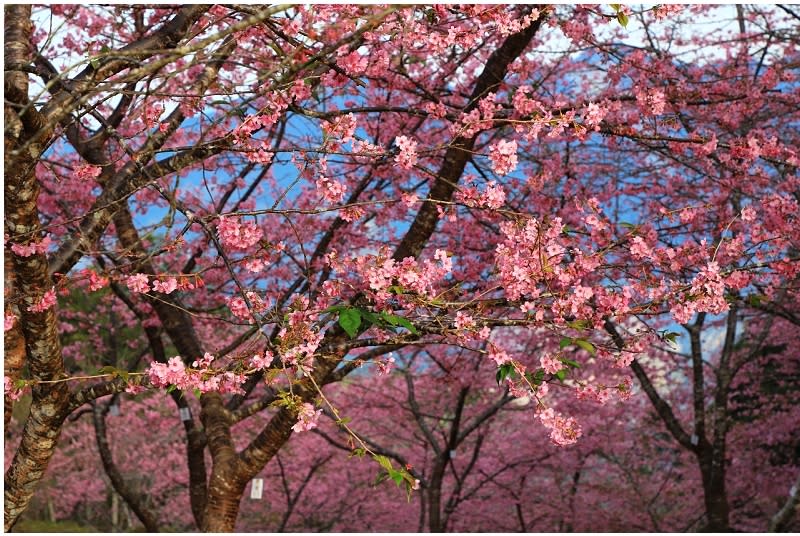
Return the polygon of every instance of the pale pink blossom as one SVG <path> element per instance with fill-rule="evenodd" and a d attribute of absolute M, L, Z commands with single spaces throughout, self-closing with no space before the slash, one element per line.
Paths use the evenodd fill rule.
<path fill-rule="evenodd" d="M 323 176 L 316 180 L 316 185 L 325 200 L 333 203 L 337 203 L 341 202 L 345 195 L 347 188 L 342 183 Z"/>
<path fill-rule="evenodd" d="M 109 279 L 106 277 L 98 275 L 95 271 L 90 271 L 89 276 L 89 289 L 92 291 L 96 291 L 101 289 L 108 285 Z"/>
<path fill-rule="evenodd" d="M 599 131 L 599 125 L 604 118 L 607 112 L 607 110 L 596 103 L 590 103 L 586 108 L 584 112 L 584 121 L 587 126 L 596 128 L 594 129 Z"/>
<path fill-rule="evenodd" d="M 153 291 L 162 293 L 167 294 L 171 293 L 177 289 L 177 280 L 173 277 L 169 277 L 166 281 L 154 280 L 152 284 Z"/>
<path fill-rule="evenodd" d="M 510 357 L 507 352 L 499 348 L 493 347 L 489 352 L 488 356 L 495 362 L 497 366 L 501 366 L 512 361 L 511 355 Z"/>
<path fill-rule="evenodd" d="M 268 368 L 271 364 L 274 359 L 274 355 L 270 351 L 266 350 L 263 354 L 257 354 L 250 358 L 249 363 L 250 366 L 256 369 L 262 370 Z"/>
<path fill-rule="evenodd" d="M 14 385 L 14 381 L 8 376 L 4 376 L 4 394 L 9 397 L 12 401 L 16 401 L 20 399 L 23 394 L 24 389 L 19 389 Z"/>
<path fill-rule="evenodd" d="M 395 139 L 395 143 L 399 149 L 399 152 L 395 158 L 395 160 L 403 169 L 412 169 L 417 162 L 418 158 L 416 141 L 406 136 L 399 136 Z"/>
<path fill-rule="evenodd" d="M 516 140 L 507 141 L 502 139 L 501 141 L 489 148 L 489 158 L 492 164 L 492 170 L 499 175 L 505 175 L 513 171 L 516 167 L 518 162 L 517 155 L 517 144 Z"/>
<path fill-rule="evenodd" d="M 53 287 L 44 294 L 40 301 L 36 304 L 28 308 L 29 311 L 38 313 L 43 312 L 49 309 L 55 305 L 57 300 L 56 296 L 55 287 Z"/>
<path fill-rule="evenodd" d="M 37 254 L 45 254 L 52 242 L 49 236 L 45 236 L 40 242 L 32 242 L 28 244 L 11 244 L 11 251 L 21 257 L 28 257 Z"/>
<path fill-rule="evenodd" d="M 102 168 L 100 166 L 90 165 L 78 165 L 74 170 L 74 177 L 80 180 L 93 180 L 100 176 L 102 172 Z"/>
<path fill-rule="evenodd" d="M 420 201 L 417 195 L 413 193 L 405 193 L 405 192 L 401 194 L 401 201 L 406 207 L 411 208 Z"/>
<path fill-rule="evenodd" d="M 223 244 L 228 247 L 235 249 L 246 250 L 259 242 L 263 235 L 262 230 L 253 222 L 242 222 L 239 218 L 231 217 L 221 216 L 217 225 L 217 231 Z"/>
<path fill-rule="evenodd" d="M 632 256 L 637 259 L 644 260 L 651 259 L 653 256 L 652 250 L 641 236 L 634 236 L 631 242 L 630 251 Z"/>
<path fill-rule="evenodd" d="M 634 91 L 637 103 L 642 111 L 646 115 L 659 115 L 663 113 L 666 105 L 666 97 L 664 91 L 658 88 L 649 88 L 643 89 L 635 86 Z"/>
<path fill-rule="evenodd" d="M 245 152 L 245 156 L 247 160 L 253 163 L 258 163 L 264 165 L 270 164 L 274 156 L 274 153 L 263 148 L 260 148 L 255 150 Z"/>
<path fill-rule="evenodd" d="M 318 419 L 323 410 L 314 410 L 314 406 L 309 403 L 303 403 L 298 414 L 298 422 L 291 428 L 297 433 L 311 430 L 317 427 Z"/>
<path fill-rule="evenodd" d="M 555 374 L 564 368 L 565 368 L 563 364 L 560 359 L 553 355 L 545 354 L 540 359 L 540 363 L 545 372 L 551 374 Z"/>
<path fill-rule="evenodd" d="M 132 395 L 136 395 L 141 393 L 145 391 L 146 390 L 143 386 L 135 384 L 128 384 L 125 390 L 125 392 Z"/>
<path fill-rule="evenodd" d="M 338 116 L 331 121 L 324 121 L 322 127 L 327 136 L 331 137 L 338 138 L 345 143 L 352 140 L 357 125 L 357 121 L 353 113 L 349 113 L 349 114 Z"/>
<path fill-rule="evenodd" d="M 378 368 L 378 372 L 379 376 L 384 376 L 390 374 L 393 369 L 395 365 L 395 358 L 390 356 L 387 360 L 383 361 L 377 361 Z"/>
<path fill-rule="evenodd" d="M 127 277 L 126 284 L 132 292 L 143 293 L 150 291 L 148 276 L 146 274 L 138 273 Z"/>
<path fill-rule="evenodd" d="M 14 325 L 17 318 L 15 315 L 10 312 L 5 312 L 4 319 L 4 331 L 8 331 L 12 329 Z"/>
<path fill-rule="evenodd" d="M 471 329 L 475 324 L 474 319 L 470 315 L 465 313 L 459 310 L 456 314 L 454 321 L 454 326 L 458 329 Z"/>
<path fill-rule="evenodd" d="M 546 427 L 551 429 L 550 439 L 558 446 L 565 446 L 576 443 L 582 432 L 580 427 L 573 417 L 565 417 L 555 412 L 551 407 L 542 411 L 538 415 L 540 420 Z"/>

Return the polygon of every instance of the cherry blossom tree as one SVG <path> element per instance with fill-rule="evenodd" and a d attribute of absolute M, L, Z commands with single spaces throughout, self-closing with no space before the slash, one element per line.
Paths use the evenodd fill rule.
<path fill-rule="evenodd" d="M 515 511 L 515 528 L 530 529 L 537 515 L 565 530 L 581 526 L 579 492 L 599 454 L 579 444 L 592 430 L 595 404 L 614 409 L 633 394 L 634 378 L 673 440 L 676 459 L 694 456 L 705 501 L 699 528 L 723 530 L 769 516 L 773 528 L 788 526 L 797 494 L 759 497 L 759 513 L 730 515 L 743 491 L 726 470 L 733 447 L 754 439 L 760 448 L 797 440 L 790 434 L 762 442 L 736 420 L 758 400 L 763 411 L 753 422 L 770 423 L 796 415 L 789 386 L 764 388 L 764 377 L 796 375 L 788 335 L 797 326 L 798 112 L 798 14 L 788 7 L 470 6 L 5 6 L 5 421 L 9 424 L 14 399 L 30 395 L 30 407 L 5 473 L 5 529 L 13 527 L 37 490 L 63 439 L 89 423 L 107 481 L 147 528 L 164 527 L 159 509 L 173 500 L 168 486 L 149 493 L 113 446 L 117 404 L 149 410 L 159 426 L 141 425 L 142 435 L 155 437 L 168 418 L 151 393 L 165 390 L 173 406 L 172 433 L 148 444 L 154 460 L 182 458 L 186 523 L 207 531 L 234 531 L 249 482 L 265 471 L 287 499 L 270 522 L 285 530 L 307 487 L 323 474 L 327 486 L 336 486 L 328 455 L 295 458 L 297 436 L 345 447 L 419 499 L 420 529 L 469 528 L 470 515 L 456 516 L 470 480 L 518 462 L 479 454 L 500 418 L 534 446 L 526 469 L 477 483 L 501 488 L 515 501 L 542 482 L 537 451 L 569 461 L 550 464 L 568 514 Z M 414 428 L 423 437 L 404 453 L 389 432 Z M 631 467 L 613 444 L 603 448 L 604 466 Z M 390 392 L 409 405 L 366 421 L 370 407 L 393 409 Z M 632 494 L 659 496 L 660 491 L 627 475 Z M 647 507 L 648 519 L 636 526 L 673 526 Z M 424 386 L 426 411 L 419 404 L 415 386 Z M 317 434 L 329 417 L 337 430 Z M 646 467 L 657 472 L 667 466 L 657 459 Z M 450 382 L 437 393 L 439 374 Z M 394 365 L 402 371 L 376 379 Z"/>

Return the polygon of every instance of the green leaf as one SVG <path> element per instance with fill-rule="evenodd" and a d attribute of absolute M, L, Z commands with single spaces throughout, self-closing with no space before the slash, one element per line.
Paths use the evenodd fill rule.
<path fill-rule="evenodd" d="M 202 393 L 199 388 L 194 388 L 193 391 L 194 395 L 198 398 L 200 398 L 202 394 Z"/>
<path fill-rule="evenodd" d="M 618 13 L 620 11 L 621 5 L 622 4 L 609 4 L 609 5 L 614 11 Z"/>
<path fill-rule="evenodd" d="M 538 386 L 542 384 L 544 379 L 545 373 L 544 369 L 538 369 L 533 377 L 533 381 L 534 385 Z"/>
<path fill-rule="evenodd" d="M 391 460 L 387 457 L 382 455 L 374 455 L 373 457 L 376 462 L 383 468 L 387 471 L 391 471 L 394 470 L 392 464 Z"/>
<path fill-rule="evenodd" d="M 340 426 L 348 424 L 352 419 L 349 417 L 345 417 L 340 419 L 339 419 L 335 422 Z"/>
<path fill-rule="evenodd" d="M 620 24 L 625 28 L 627 28 L 627 25 L 629 21 L 628 16 L 624 13 L 620 11 L 617 15 L 617 19 Z"/>
<path fill-rule="evenodd" d="M 562 382 L 565 380 L 566 376 L 566 369 L 561 369 L 563 370 L 559 370 L 555 375 L 557 379 L 558 378 L 559 381 Z"/>
<path fill-rule="evenodd" d="M 166 391 L 168 394 L 171 393 L 177 389 L 177 386 L 173 384 L 171 384 L 167 389 Z"/>
<path fill-rule="evenodd" d="M 513 374 L 514 368 L 511 363 L 507 363 L 502 365 L 497 369 L 496 378 L 498 384 L 502 384 L 505 379 L 509 377 Z"/>
<path fill-rule="evenodd" d="M 350 457 L 363 457 L 366 453 L 366 451 L 362 448 L 357 448 L 353 449 L 349 456 Z"/>
<path fill-rule="evenodd" d="M 571 368 L 580 368 L 580 364 L 578 362 L 565 358 L 561 357 L 560 360 L 561 362 Z"/>
<path fill-rule="evenodd" d="M 391 469 L 389 470 L 388 471 L 389 477 L 395 482 L 397 486 L 399 486 L 403 483 L 404 477 L 402 473 L 398 471 Z"/>
<path fill-rule="evenodd" d="M 380 318 L 374 313 L 365 309 L 359 308 L 359 311 L 361 315 L 362 319 L 367 321 L 368 325 L 362 326 L 363 331 L 364 330 L 368 329 L 369 325 L 376 325 L 380 325 L 381 323 Z"/>
<path fill-rule="evenodd" d="M 338 321 L 339 324 L 351 338 L 355 338 L 358 332 L 358 329 L 361 324 L 361 314 L 358 309 L 351 308 L 341 311 Z"/>
<path fill-rule="evenodd" d="M 20 390 L 26 387 L 26 380 L 22 379 L 17 379 L 14 384 L 15 388 L 19 390 Z"/>
<path fill-rule="evenodd" d="M 628 222 L 621 222 L 618 224 L 622 227 L 629 229 L 633 229 L 637 227 L 636 225 Z"/>
<path fill-rule="evenodd" d="M 578 320 L 571 322 L 567 324 L 570 328 L 578 330 L 584 330 L 590 326 L 590 322 L 589 321 L 585 319 L 580 319 L 582 320 Z"/>
<path fill-rule="evenodd" d="M 117 375 L 118 371 L 115 366 L 105 366 L 99 369 L 99 374 L 104 374 Z"/>
<path fill-rule="evenodd" d="M 559 344 L 559 349 L 563 349 L 572 344 L 573 344 L 573 339 L 569 337 L 562 337 Z"/>
<path fill-rule="evenodd" d="M 673 345 L 677 346 L 676 339 L 682 335 L 680 333 L 672 332 L 664 333 L 663 340 L 667 341 Z"/>
<path fill-rule="evenodd" d="M 323 314 L 327 313 L 338 312 L 343 310 L 347 308 L 347 306 L 343 305 L 334 305 L 322 311 Z"/>
<path fill-rule="evenodd" d="M 575 344 L 581 348 L 585 350 L 592 355 L 596 355 L 596 349 L 592 343 L 584 339 L 575 339 Z"/>
<path fill-rule="evenodd" d="M 400 295 L 405 293 L 405 289 L 402 286 L 398 285 L 392 285 L 387 289 L 389 293 L 394 293 L 392 294 Z"/>
<path fill-rule="evenodd" d="M 381 312 L 381 317 L 388 323 L 394 326 L 399 326 L 403 327 L 413 334 L 417 336 L 418 331 L 410 321 L 403 317 L 385 312 Z"/>
<path fill-rule="evenodd" d="M 380 484 L 384 481 L 388 479 L 389 477 L 388 473 L 385 471 L 380 471 L 377 476 L 373 484 L 375 486 L 379 485 Z"/>

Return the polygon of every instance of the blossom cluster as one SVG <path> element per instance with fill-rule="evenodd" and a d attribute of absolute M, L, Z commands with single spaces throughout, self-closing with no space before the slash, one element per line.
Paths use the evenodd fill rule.
<path fill-rule="evenodd" d="M 92 180 L 96 179 L 100 176 L 102 172 L 102 168 L 100 166 L 88 165 L 79 165 L 74 170 L 74 177 L 79 180 Z"/>
<path fill-rule="evenodd" d="M 508 140 L 502 140 L 490 148 L 489 156 L 492 166 L 492 170 L 499 175 L 505 175 L 513 171 L 516 167 L 518 162 L 517 151 L 518 148 L 516 140 L 506 141 Z"/>
<path fill-rule="evenodd" d="M 263 235 L 262 230 L 253 222 L 243 222 L 238 218 L 221 216 L 217 225 L 217 231 L 223 244 L 231 249 L 246 250 L 260 241 Z"/>
<path fill-rule="evenodd" d="M 412 169 L 417 162 L 418 158 L 416 141 L 406 136 L 399 136 L 394 140 L 399 150 L 399 151 L 395 158 L 396 162 L 404 169 Z"/>
<path fill-rule="evenodd" d="M 177 290 L 190 290 L 194 289 L 198 286 L 202 286 L 201 280 L 195 278 L 196 284 L 191 282 L 189 278 L 185 277 L 178 278 L 172 277 L 166 277 L 156 278 L 150 283 L 150 276 L 142 273 L 138 273 L 127 276 L 125 282 L 131 292 L 142 293 L 146 293 L 151 291 L 166 294 L 170 294 Z M 99 280 L 96 284 L 103 283 Z"/>
<path fill-rule="evenodd" d="M 531 218 L 522 225 L 506 222 L 501 225 L 501 231 L 506 238 L 496 248 L 495 257 L 503 287 L 509 299 L 516 300 L 525 295 L 535 297 L 539 295 L 538 286 L 540 282 L 551 279 L 560 272 L 558 265 L 561 261 L 566 249 L 560 241 L 560 236 L 562 227 L 560 218 L 555 218 L 550 226 L 545 228 L 535 219 Z"/>
<path fill-rule="evenodd" d="M 437 249 L 434 254 L 434 260 L 426 259 L 420 263 L 414 257 L 407 257 L 399 262 L 392 258 L 371 255 L 355 258 L 354 263 L 357 271 L 361 274 L 369 289 L 376 292 L 379 301 L 385 301 L 388 297 L 388 288 L 395 284 L 399 284 L 404 288 L 430 297 L 434 296 L 434 284 L 452 271 L 452 261 L 444 250 Z"/>
<path fill-rule="evenodd" d="M 718 263 L 712 261 L 707 264 L 693 280 L 690 292 L 692 300 L 682 300 L 672 306 L 671 312 L 676 321 L 683 324 L 689 322 L 694 312 L 707 312 L 718 314 L 729 310 L 729 305 L 725 298 L 725 282 L 722 277 Z"/>
<path fill-rule="evenodd" d="M 228 302 L 228 306 L 235 317 L 243 319 L 251 319 L 251 312 L 248 308 L 247 303 L 241 296 L 234 296 Z M 260 313 L 266 310 L 269 305 L 268 301 L 263 301 L 254 291 L 247 291 L 246 296 L 252 308 L 252 313 Z"/>
<path fill-rule="evenodd" d="M 315 410 L 313 405 L 309 403 L 303 403 L 300 407 L 298 414 L 298 420 L 292 428 L 294 432 L 300 432 L 309 431 L 317 427 L 319 417 L 323 410 Z"/>
<path fill-rule="evenodd" d="M 37 254 L 45 254 L 52 242 L 49 236 L 45 236 L 40 242 L 32 242 L 28 244 L 12 244 L 11 247 L 12 252 L 21 257 L 28 257 Z"/>
<path fill-rule="evenodd" d="M 337 138 L 344 143 L 353 140 L 353 138 L 357 124 L 354 114 L 348 112 L 348 114 L 335 117 L 332 121 L 323 121 L 322 126 L 323 130 L 328 137 Z"/>
<path fill-rule="evenodd" d="M 293 311 L 288 314 L 288 325 L 283 326 L 279 332 L 278 337 L 281 348 L 281 359 L 286 365 L 296 366 L 302 373 L 309 373 L 313 366 L 314 355 L 323 339 L 324 333 L 318 331 L 314 328 L 314 324 L 318 318 L 316 311 L 309 306 L 309 301 L 304 295 L 295 300 L 292 306 Z"/>
<path fill-rule="evenodd" d="M 55 287 L 53 287 L 45 293 L 38 303 L 28 307 L 28 311 L 39 313 L 43 312 L 49 309 L 55 305 L 57 300 L 56 296 Z"/>
<path fill-rule="evenodd" d="M 196 368 L 187 368 L 180 356 L 175 356 L 169 359 L 167 363 L 152 363 L 147 371 L 148 378 L 154 387 L 168 387 L 172 385 L 181 390 L 198 389 L 201 393 L 212 392 L 239 394 L 245 393 L 241 386 L 247 380 L 244 375 L 228 371 L 220 371 L 209 368 L 214 357 L 207 352 L 202 359 L 193 363 Z"/>
<path fill-rule="evenodd" d="M 4 394 L 9 397 L 13 401 L 19 400 L 24 393 L 24 388 L 20 389 L 15 386 L 13 380 L 8 376 L 4 376 Z"/>
<path fill-rule="evenodd" d="M 456 196 L 456 199 L 467 206 L 494 209 L 499 209 L 504 205 L 506 198 L 506 194 L 502 186 L 497 185 L 496 181 L 489 181 L 484 191 L 480 193 L 475 187 L 470 187 L 462 188 Z"/>
<path fill-rule="evenodd" d="M 543 425 L 551 430 L 550 438 L 553 443 L 559 446 L 567 446 L 576 443 L 578 439 L 582 434 L 581 427 L 573 417 L 566 417 L 556 412 L 550 407 L 539 412 L 538 416 Z"/>

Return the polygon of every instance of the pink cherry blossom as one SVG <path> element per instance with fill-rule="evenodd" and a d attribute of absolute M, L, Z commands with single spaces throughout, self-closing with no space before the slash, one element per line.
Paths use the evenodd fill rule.
<path fill-rule="evenodd" d="M 242 222 L 239 218 L 231 217 L 221 216 L 217 225 L 217 231 L 224 246 L 239 250 L 245 250 L 249 249 L 260 241 L 263 235 L 262 230 L 253 222 Z"/>
<path fill-rule="evenodd" d="M 12 329 L 14 325 L 17 318 L 13 313 L 6 311 L 4 315 L 4 331 L 8 331 Z"/>
<path fill-rule="evenodd" d="M 166 281 L 154 280 L 152 286 L 154 292 L 160 292 L 165 294 L 169 294 L 177 289 L 177 281 L 174 277 L 166 278 Z"/>
<path fill-rule="evenodd" d="M 55 305 L 57 301 L 55 287 L 53 287 L 45 293 L 37 304 L 28 307 L 28 310 L 32 312 L 39 313 L 43 312 L 49 309 Z"/>
<path fill-rule="evenodd" d="M 126 284 L 132 292 L 143 293 L 149 292 L 150 288 L 148 275 L 139 273 L 127 277 Z"/>
<path fill-rule="evenodd" d="M 489 149 L 489 158 L 492 164 L 492 169 L 496 174 L 505 175 L 513 171 L 516 167 L 518 162 L 517 155 L 517 142 L 514 140 L 501 140 Z"/>
<path fill-rule="evenodd" d="M 395 143 L 400 150 L 395 159 L 398 164 L 404 169 L 412 169 L 417 162 L 418 158 L 416 141 L 406 136 L 399 136 L 395 139 Z"/>
<path fill-rule="evenodd" d="M 311 430 L 317 427 L 318 421 L 323 410 L 314 410 L 314 406 L 309 403 L 303 403 L 298 413 L 298 422 L 292 427 L 293 431 L 298 433 Z"/>

